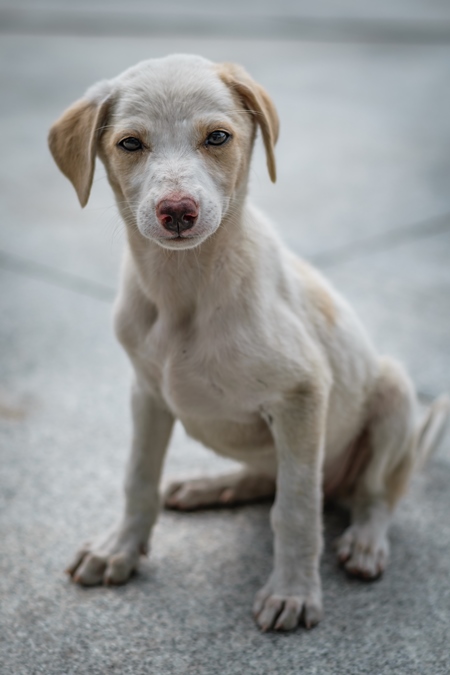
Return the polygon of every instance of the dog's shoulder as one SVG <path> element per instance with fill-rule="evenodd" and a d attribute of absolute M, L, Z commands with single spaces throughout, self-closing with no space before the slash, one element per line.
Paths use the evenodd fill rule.
<path fill-rule="evenodd" d="M 125 252 L 122 265 L 120 289 L 114 307 L 114 326 L 116 335 L 119 341 L 128 352 L 134 351 L 146 336 L 157 319 L 157 310 L 155 305 L 146 294 L 139 278 L 135 263 L 128 249 Z"/>
<path fill-rule="evenodd" d="M 340 304 L 338 295 L 336 291 L 320 272 L 313 265 L 291 253 L 289 257 L 289 263 L 292 273 L 298 280 L 308 309 L 315 315 L 319 314 L 321 318 L 329 328 L 333 328 L 337 322 L 340 309 Z"/>

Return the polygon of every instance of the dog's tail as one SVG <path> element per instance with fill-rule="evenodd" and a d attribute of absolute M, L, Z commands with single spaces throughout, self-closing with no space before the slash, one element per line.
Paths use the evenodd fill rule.
<path fill-rule="evenodd" d="M 428 408 L 423 419 L 420 424 L 417 433 L 416 467 L 419 469 L 423 468 L 429 458 L 438 445 L 444 432 L 450 413 L 450 398 L 445 394 L 434 400 Z"/>

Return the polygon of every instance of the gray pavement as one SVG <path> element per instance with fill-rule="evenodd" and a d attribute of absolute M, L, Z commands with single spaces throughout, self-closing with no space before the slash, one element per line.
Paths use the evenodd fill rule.
<path fill-rule="evenodd" d="M 57 35 L 57 31 L 16 25 L 0 30 L 0 115 L 3 140 L 0 161 L 1 212 L 0 227 L 0 672 L 7 674 L 131 674 L 256 675 L 393 673 L 442 675 L 450 673 L 450 436 L 448 432 L 427 470 L 416 478 L 395 519 L 391 532 L 392 562 L 383 579 L 369 585 L 348 579 L 336 564 L 331 541 L 346 526 L 347 514 L 338 510 L 325 513 L 325 550 L 322 563 L 325 617 L 317 629 L 286 635 L 260 635 L 250 614 L 251 600 L 271 569 L 271 537 L 267 505 L 185 515 L 162 513 L 153 537 L 151 554 L 127 587 L 83 590 L 69 583 L 62 571 L 80 541 L 109 527 L 120 514 L 122 477 L 130 433 L 128 402 L 129 365 L 112 334 L 110 316 L 123 243 L 123 230 L 102 170 L 99 166 L 90 204 L 81 212 L 71 185 L 56 171 L 45 145 L 49 124 L 96 79 L 111 76 L 140 59 L 183 51 L 242 63 L 270 92 L 279 110 L 282 131 L 277 152 L 279 181 L 271 186 L 260 146 L 256 149 L 251 184 L 253 200 L 271 216 L 290 247 L 317 263 L 358 310 L 380 350 L 395 355 L 407 365 L 425 401 L 450 388 L 450 124 L 450 39 L 431 40 L 417 30 L 414 40 L 366 39 L 356 24 L 338 34 L 340 19 L 418 22 L 423 26 L 450 20 L 447 2 L 293 2 L 230 3 L 219 10 L 198 0 L 191 12 L 227 16 L 229 28 L 243 16 L 312 16 L 335 25 L 335 39 L 302 36 L 250 37 L 170 35 L 87 35 Z M 220 470 L 227 465 L 176 429 L 165 468 L 165 478 Z M 134 2 L 127 11 L 179 15 L 185 4 Z M 98 1 L 78 8 L 85 24 L 90 8 L 102 13 L 106 5 Z M 69 5 L 63 1 L 29 6 L 55 11 Z"/>

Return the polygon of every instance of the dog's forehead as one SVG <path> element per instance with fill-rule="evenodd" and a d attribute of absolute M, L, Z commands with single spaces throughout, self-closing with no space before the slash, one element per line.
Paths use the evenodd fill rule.
<path fill-rule="evenodd" d="M 191 120 L 199 116 L 230 112 L 236 107 L 230 90 L 220 78 L 213 63 L 200 57 L 188 57 L 183 55 L 164 59 L 157 59 L 143 62 L 124 73 L 116 79 L 118 98 L 115 111 L 117 119 L 133 117 L 140 117 L 174 123 L 178 121 Z"/>

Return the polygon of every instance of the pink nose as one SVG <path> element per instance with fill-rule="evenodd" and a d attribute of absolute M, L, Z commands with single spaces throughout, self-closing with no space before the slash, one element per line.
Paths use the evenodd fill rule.
<path fill-rule="evenodd" d="M 192 198 L 184 198 L 180 200 L 174 200 L 166 199 L 159 202 L 156 207 L 156 214 L 159 221 L 163 227 L 167 230 L 178 234 L 193 227 L 198 217 L 198 207 Z"/>

